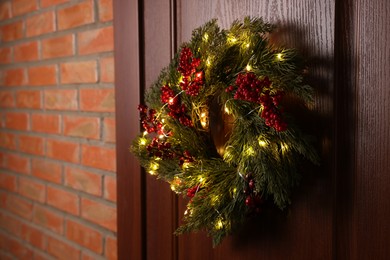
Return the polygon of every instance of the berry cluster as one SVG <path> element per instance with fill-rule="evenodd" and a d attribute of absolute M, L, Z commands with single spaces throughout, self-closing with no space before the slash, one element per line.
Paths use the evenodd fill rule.
<path fill-rule="evenodd" d="M 195 96 L 199 94 L 200 89 L 204 83 L 203 74 L 202 70 L 201 72 L 196 70 L 200 63 L 200 59 L 193 57 L 193 53 L 191 51 L 189 47 L 184 47 L 181 52 L 179 62 L 179 66 L 177 70 L 182 74 L 182 80 L 180 83 L 180 87 L 184 90 L 187 95 Z"/>
<path fill-rule="evenodd" d="M 176 157 L 176 154 L 172 147 L 171 143 L 164 141 L 161 140 L 156 137 L 152 139 L 152 141 L 146 148 L 149 153 L 150 157 L 154 156 L 163 159 L 172 159 Z"/>
<path fill-rule="evenodd" d="M 189 163 L 194 161 L 194 157 L 192 156 L 191 155 L 189 151 L 187 150 L 186 149 L 183 153 L 183 154 L 180 158 L 180 160 L 179 165 L 182 166 L 183 166 L 184 163 Z"/>
<path fill-rule="evenodd" d="M 277 91 L 276 94 L 270 94 L 270 91 L 268 90 L 272 83 L 267 76 L 262 79 L 258 79 L 256 75 L 252 72 L 248 72 L 239 74 L 235 82 L 237 89 L 234 95 L 234 99 L 238 99 L 260 104 L 263 106 L 263 110 L 260 116 L 265 119 L 266 125 L 275 129 L 280 132 L 287 130 L 287 124 L 283 121 L 282 117 L 281 112 L 278 107 L 281 100 L 284 94 L 284 91 Z M 226 92 L 231 92 L 236 88 L 233 86 L 229 86 L 226 90 Z"/>
<path fill-rule="evenodd" d="M 156 114 L 156 110 L 152 109 L 148 109 L 148 107 L 142 104 L 138 105 L 138 109 L 140 112 L 140 120 L 143 127 L 147 133 L 152 133 L 154 132 L 160 135 L 167 135 L 164 132 L 162 123 L 157 119 Z"/>
<path fill-rule="evenodd" d="M 271 86 L 271 81 L 266 76 L 263 80 L 258 79 L 256 75 L 252 72 L 247 73 L 242 73 L 237 76 L 235 83 L 238 88 L 235 93 L 234 98 L 247 101 L 256 103 L 260 103 L 260 99 L 263 89 L 263 88 Z M 234 86 L 229 86 L 225 91 L 230 92 L 234 90 Z"/>
<path fill-rule="evenodd" d="M 247 184 L 247 186 L 244 192 L 246 196 L 245 204 L 251 209 L 253 213 L 260 213 L 261 209 L 261 207 L 264 202 L 261 196 L 261 195 L 258 194 L 255 189 L 255 182 L 252 176 L 250 174 L 246 176 Z"/>
<path fill-rule="evenodd" d="M 184 104 L 181 104 L 180 96 L 176 96 L 174 92 L 168 85 L 164 85 L 161 89 L 161 101 L 162 103 L 166 103 L 168 106 L 169 111 L 168 115 L 174 118 L 179 120 L 179 122 L 185 126 L 189 126 L 190 127 L 193 125 L 191 120 L 186 114 L 186 110 L 187 110 Z"/>
<path fill-rule="evenodd" d="M 187 191 L 187 197 L 188 197 L 192 199 L 200 189 L 200 185 L 198 185 L 191 188 L 188 188 Z"/>
<path fill-rule="evenodd" d="M 281 99 L 284 95 L 284 91 L 278 91 L 276 94 L 272 95 L 269 94 L 269 91 L 266 91 L 261 97 L 260 101 L 263 107 L 263 110 L 261 114 L 261 117 L 263 117 L 267 126 L 275 128 L 278 132 L 281 132 L 287 130 L 287 123 L 283 121 L 282 117 L 281 112 L 278 108 L 279 103 Z"/>

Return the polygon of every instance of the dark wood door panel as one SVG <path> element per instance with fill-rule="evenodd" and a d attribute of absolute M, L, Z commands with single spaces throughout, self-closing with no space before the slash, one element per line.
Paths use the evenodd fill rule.
<path fill-rule="evenodd" d="M 212 249 L 211 242 L 204 233 L 186 235 L 179 238 L 179 259 L 310 259 L 332 259 L 332 238 L 333 234 L 332 219 L 333 215 L 332 204 L 331 144 L 332 138 L 332 121 L 333 106 L 332 99 L 333 87 L 334 1 L 257 1 L 215 1 L 201 0 L 199 1 L 179 1 L 177 5 L 177 25 L 178 43 L 189 40 L 193 29 L 213 18 L 218 18 L 220 25 L 225 28 L 229 27 L 232 21 L 247 16 L 262 16 L 265 20 L 278 24 L 280 29 L 273 35 L 273 40 L 288 47 L 297 47 L 308 60 L 310 71 L 309 83 L 319 90 L 313 110 L 321 120 L 316 121 L 312 119 L 307 120 L 307 128 L 319 132 L 320 144 L 324 160 L 320 169 L 307 173 L 303 182 L 294 195 L 293 204 L 287 214 L 276 212 L 269 216 L 264 216 L 255 222 L 249 223 L 242 232 L 226 239 L 219 247 Z M 181 201 L 179 205 L 179 219 L 185 210 L 185 202 Z M 319 126 L 317 122 L 326 122 Z"/>

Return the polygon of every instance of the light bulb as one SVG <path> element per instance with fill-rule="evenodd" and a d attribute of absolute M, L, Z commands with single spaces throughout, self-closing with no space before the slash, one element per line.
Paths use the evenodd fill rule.
<path fill-rule="evenodd" d="M 276 56 L 279 61 L 282 61 L 283 59 L 283 54 L 282 53 L 278 53 Z"/>
<path fill-rule="evenodd" d="M 251 71 L 252 70 L 252 66 L 248 64 L 246 67 L 247 72 L 248 71 Z"/>

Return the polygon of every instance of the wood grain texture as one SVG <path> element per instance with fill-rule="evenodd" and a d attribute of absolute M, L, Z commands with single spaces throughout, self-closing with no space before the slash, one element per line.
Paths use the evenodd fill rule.
<path fill-rule="evenodd" d="M 390 99 L 390 34 L 390 21 L 389 17 L 390 11 L 390 1 L 366 1 L 360 0 L 358 4 L 357 14 L 358 18 L 357 22 L 356 45 L 357 62 L 356 67 L 357 71 L 356 78 L 357 87 L 356 106 L 356 162 L 355 182 L 356 234 L 358 238 L 356 242 L 357 254 L 360 259 L 385 259 L 390 257 L 390 249 L 389 245 L 390 237 L 390 188 Z"/>
<path fill-rule="evenodd" d="M 280 44 L 299 49 L 308 60 L 310 71 L 309 83 L 317 89 L 318 93 L 313 111 L 318 115 L 317 119 L 307 118 L 307 127 L 318 132 L 320 144 L 324 161 L 320 169 L 315 169 L 306 175 L 304 181 L 294 195 L 292 205 L 287 215 L 278 213 L 262 217 L 257 221 L 248 224 L 241 233 L 228 238 L 218 247 L 212 250 L 210 239 L 205 238 L 205 234 L 187 235 L 179 238 L 179 259 L 255 259 L 259 258 L 270 259 L 332 259 L 333 220 L 332 197 L 332 160 L 332 148 L 333 82 L 334 9 L 334 1 L 290 1 L 286 2 L 276 1 L 202 1 L 179 1 L 178 6 L 178 42 L 188 41 L 192 30 L 212 18 L 218 18 L 220 25 L 225 28 L 229 27 L 232 21 L 247 16 L 262 16 L 265 20 L 278 24 L 279 29 L 273 36 L 273 40 Z M 178 209 L 181 213 L 186 209 L 183 201 Z"/>
<path fill-rule="evenodd" d="M 115 17 L 114 21 L 115 53 L 115 73 L 116 123 L 116 136 L 117 140 L 116 144 L 117 162 L 117 219 L 118 231 L 117 235 L 118 243 L 118 259 L 142 259 L 145 254 L 145 223 L 143 217 L 145 213 L 143 204 L 144 202 L 144 194 L 143 189 L 144 183 L 144 179 L 141 174 L 140 166 L 135 157 L 129 154 L 129 147 L 132 141 L 139 132 L 139 125 L 138 112 L 135 108 L 139 104 L 141 88 L 140 67 L 141 61 L 139 39 L 140 28 L 139 11 L 140 6 L 137 0 L 128 1 L 124 0 L 119 0 L 114 2 L 114 11 Z"/>
<path fill-rule="evenodd" d="M 176 236 L 173 233 L 176 228 L 176 213 L 175 202 L 177 199 L 175 195 L 170 189 L 168 184 L 147 174 L 145 190 L 146 192 L 146 216 L 145 214 L 147 230 L 146 235 L 147 245 L 147 254 L 146 259 L 154 260 L 155 259 L 175 259 Z M 143 43 L 145 47 L 143 68 L 145 79 L 145 88 L 149 88 L 159 76 L 161 69 L 165 67 L 169 64 L 172 54 L 171 48 L 172 44 L 171 37 L 171 4 L 171 0 L 144 0 L 144 17 L 153 17 L 153 19 L 145 19 L 144 24 L 144 39 Z"/>

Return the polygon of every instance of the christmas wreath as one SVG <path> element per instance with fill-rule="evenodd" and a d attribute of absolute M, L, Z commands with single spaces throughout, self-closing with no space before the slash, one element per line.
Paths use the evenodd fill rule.
<path fill-rule="evenodd" d="M 220 243 L 222 239 L 240 226 L 248 217 L 260 214 L 265 206 L 271 204 L 283 210 L 290 202 L 291 190 L 300 180 L 300 166 L 303 158 L 317 164 L 319 158 L 308 137 L 300 130 L 287 108 L 288 99 L 300 100 L 302 104 L 309 105 L 312 101 L 312 88 L 303 83 L 304 65 L 295 50 L 278 47 L 270 44 L 268 36 L 275 27 L 259 18 L 247 18 L 242 21 L 235 21 L 229 30 L 220 29 L 215 19 L 193 31 L 191 40 L 182 45 L 168 67 L 162 70 L 158 79 L 146 93 L 145 104 L 139 105 L 141 123 L 144 130 L 133 142 L 131 150 L 139 159 L 142 166 L 152 175 L 169 183 L 173 191 L 189 198 L 182 225 L 176 230 L 178 234 L 189 231 L 206 230 L 212 236 L 214 245 Z M 231 130 L 223 149 L 217 149 L 210 133 L 210 115 L 214 104 L 232 118 Z"/>

